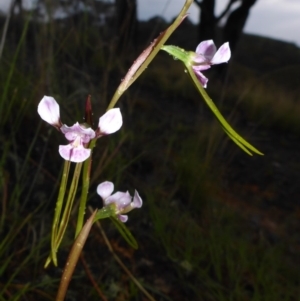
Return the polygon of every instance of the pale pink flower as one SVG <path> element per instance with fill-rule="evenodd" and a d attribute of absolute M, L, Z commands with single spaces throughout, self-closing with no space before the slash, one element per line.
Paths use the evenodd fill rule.
<path fill-rule="evenodd" d="M 71 142 L 67 145 L 59 145 L 59 154 L 66 160 L 78 163 L 86 160 L 91 155 L 91 149 L 87 148 L 90 141 L 95 138 L 99 138 L 101 136 L 113 133 L 120 129 L 122 125 L 122 116 L 119 108 L 115 108 L 108 111 L 102 116 L 99 119 L 98 128 L 95 132 L 92 128 L 87 127 L 76 122 L 73 126 L 69 127 L 60 121 L 60 112 L 58 104 L 53 97 L 48 96 L 44 96 L 38 106 L 38 113 L 43 120 L 55 127 L 64 134 L 66 139 Z"/>
<path fill-rule="evenodd" d="M 107 181 L 98 185 L 97 192 L 103 200 L 104 206 L 114 206 L 115 213 L 121 222 L 125 222 L 128 220 L 128 216 L 123 214 L 129 212 L 135 208 L 140 208 L 143 203 L 141 198 L 136 190 L 133 197 L 133 199 L 127 190 L 127 192 L 115 192 L 113 195 L 114 185 L 112 182 Z"/>
<path fill-rule="evenodd" d="M 214 40 L 208 40 L 200 43 L 196 48 L 196 52 L 192 54 L 190 62 L 195 73 L 198 79 L 205 89 L 206 88 L 208 80 L 202 73 L 202 71 L 209 69 L 212 65 L 224 63 L 229 61 L 231 54 L 230 48 L 228 42 L 224 43 L 217 51 L 217 49 L 213 41 Z"/>

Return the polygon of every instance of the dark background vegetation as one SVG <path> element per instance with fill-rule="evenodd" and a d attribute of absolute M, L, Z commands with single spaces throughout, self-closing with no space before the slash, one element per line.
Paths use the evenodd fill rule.
<path fill-rule="evenodd" d="M 129 248 L 108 220 L 101 223 L 117 255 L 156 300 L 281 300 L 299 300 L 299 247 L 300 189 L 299 185 L 300 157 L 300 127 L 299 80 L 300 50 L 295 45 L 262 37 L 241 34 L 254 1 L 241 1 L 236 10 L 232 10 L 233 0 L 219 17 L 213 14 L 214 1 L 195 1 L 201 8 L 201 23 L 195 26 L 186 19 L 167 42 L 193 51 L 201 40 L 213 38 L 218 46 L 229 39 L 234 54 L 229 64 L 205 73 L 209 78 L 208 93 L 236 130 L 266 156 L 249 157 L 228 140 L 188 78 L 181 63 L 164 53 L 159 54 L 140 78 L 122 97 L 117 106 L 121 108 L 124 119 L 122 131 L 99 140 L 94 154 L 89 202 L 92 207 L 101 207 L 100 197 L 95 194 L 96 185 L 105 180 L 113 181 L 117 190 L 138 190 L 145 201 L 142 209 L 131 212 L 127 224 L 139 243 L 139 250 Z M 86 2 L 87 9 L 82 9 L 78 1 L 40 1 L 35 11 L 25 11 L 17 0 L 10 16 L 1 16 L 1 29 L 8 27 L 0 59 L 1 164 L 0 169 L 1 189 L 0 300 L 54 300 L 62 269 L 72 242 L 75 226 L 71 223 L 68 234 L 58 255 L 59 267 L 42 268 L 49 252 L 51 223 L 59 184 L 62 161 L 57 152 L 58 145 L 65 143 L 64 137 L 40 120 L 35 108 L 43 95 L 51 95 L 60 103 L 63 122 L 69 125 L 82 120 L 84 103 L 88 94 L 92 95 L 95 120 L 103 114 L 115 90 L 136 57 L 168 25 L 160 16 L 143 23 L 136 20 L 136 1 L 118 0 L 112 3 L 101 1 Z M 94 226 L 69 289 L 67 300 L 147 300 L 110 254 L 98 229 Z M 56 19 L 50 16 L 58 7 L 66 13 L 66 18 Z M 228 18 L 223 29 L 217 25 L 222 18 Z"/>

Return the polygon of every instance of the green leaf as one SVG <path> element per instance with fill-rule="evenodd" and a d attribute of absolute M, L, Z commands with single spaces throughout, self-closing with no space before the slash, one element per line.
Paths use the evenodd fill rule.
<path fill-rule="evenodd" d="M 199 91 L 203 98 L 206 103 L 221 124 L 225 132 L 229 137 L 231 139 L 244 151 L 248 154 L 252 156 L 252 152 L 257 154 L 260 155 L 264 155 L 260 151 L 253 146 L 238 134 L 229 124 L 225 119 L 216 106 L 212 100 L 208 95 L 205 90 L 200 83 L 191 67 L 186 65 L 186 67 L 196 87 Z"/>
<path fill-rule="evenodd" d="M 138 243 L 137 242 L 129 230 L 125 225 L 125 224 L 120 221 L 115 217 L 112 216 L 111 219 L 118 230 L 123 237 L 129 245 L 135 249 L 139 248 L 138 247 Z"/>

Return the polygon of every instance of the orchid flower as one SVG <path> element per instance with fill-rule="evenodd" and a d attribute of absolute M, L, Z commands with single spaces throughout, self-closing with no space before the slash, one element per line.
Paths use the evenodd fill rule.
<path fill-rule="evenodd" d="M 204 88 L 206 88 L 208 80 L 202 73 L 202 71 L 209 69 L 212 65 L 226 62 L 230 59 L 231 55 L 230 47 L 228 42 L 224 43 L 218 50 L 212 40 L 207 40 L 200 43 L 197 47 L 195 52 L 188 51 L 173 45 L 165 45 L 160 48 L 171 55 L 176 59 L 180 60 L 184 63 L 186 70 L 189 74 L 197 89 L 203 98 L 203 99 L 221 124 L 226 134 L 243 150 L 248 154 L 252 156 L 252 152 L 260 155 L 264 155 L 244 139 L 230 126 L 207 93 Z"/>
<path fill-rule="evenodd" d="M 114 211 L 120 221 L 124 223 L 128 220 L 128 216 L 123 214 L 129 212 L 135 208 L 140 208 L 143 202 L 136 189 L 133 198 L 131 196 L 128 191 L 126 192 L 115 192 L 113 195 L 112 193 L 114 189 L 114 185 L 112 182 L 106 181 L 100 184 L 99 184 L 97 188 L 97 192 L 103 200 L 104 204 L 104 207 L 109 206 L 114 206 Z"/>
<path fill-rule="evenodd" d="M 188 70 L 192 70 L 203 87 L 206 88 L 208 80 L 202 73 L 201 71 L 204 71 L 208 69 L 213 65 L 228 62 L 231 56 L 230 46 L 228 42 L 225 43 L 217 50 L 213 40 L 207 40 L 200 43 L 196 48 L 196 52 L 186 51 L 183 49 L 176 46 L 170 45 L 165 45 L 160 48 L 167 52 L 177 59 L 181 60 L 186 66 Z"/>
<path fill-rule="evenodd" d="M 212 65 L 224 63 L 229 61 L 231 54 L 230 48 L 228 42 L 224 43 L 217 51 L 217 49 L 213 41 L 214 40 L 207 40 L 200 43 L 196 48 L 196 52 L 191 55 L 190 59 L 190 63 L 198 79 L 204 88 L 206 88 L 208 80 L 202 73 L 202 71 L 209 69 Z"/>
<path fill-rule="evenodd" d="M 38 106 L 38 113 L 42 119 L 62 132 L 70 143 L 67 145 L 59 145 L 59 154 L 66 160 L 77 163 L 85 161 L 91 155 L 91 149 L 87 148 L 89 143 L 92 139 L 113 133 L 119 130 L 122 125 L 122 116 L 119 108 L 111 109 L 99 118 L 98 129 L 95 131 L 91 128 L 77 122 L 72 126 L 70 127 L 62 123 L 60 119 L 60 112 L 59 105 L 53 97 L 48 96 L 44 96 Z"/>

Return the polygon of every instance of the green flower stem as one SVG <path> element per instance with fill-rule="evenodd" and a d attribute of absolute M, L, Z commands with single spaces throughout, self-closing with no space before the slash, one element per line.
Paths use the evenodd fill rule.
<path fill-rule="evenodd" d="M 195 74 L 191 66 L 186 66 L 187 70 L 193 81 L 196 87 L 199 91 L 206 103 L 214 114 L 222 126 L 227 135 L 243 150 L 248 154 L 252 156 L 252 155 L 251 151 L 256 154 L 263 155 L 263 154 L 244 139 L 237 133 L 235 131 L 228 123 L 217 108 L 212 100 L 208 95 L 205 90 L 200 83 Z"/>
<path fill-rule="evenodd" d="M 136 60 L 133 64 L 117 89 L 107 109 L 108 110 L 114 107 L 117 102 L 121 96 L 130 86 L 144 71 L 157 54 L 163 45 L 174 31 L 180 24 L 184 19 L 186 17 L 186 13 L 189 8 L 193 2 L 193 0 L 186 0 L 184 5 L 178 16 L 172 24 L 172 25 L 167 28 L 167 30 L 160 34 L 160 36 L 150 44 L 150 46 L 146 48 Z"/>
<path fill-rule="evenodd" d="M 112 221 L 122 236 L 130 246 L 137 250 L 138 246 L 138 243 L 129 230 L 125 225 L 125 224 L 120 221 L 119 220 L 116 216 L 116 208 L 114 204 L 110 204 L 110 205 L 104 207 L 100 210 L 99 210 L 95 216 L 94 221 L 95 222 L 99 221 L 98 220 L 110 217 Z"/>
<path fill-rule="evenodd" d="M 177 46 L 171 45 L 163 45 L 160 49 L 165 51 L 174 57 L 174 59 L 179 60 L 180 60 L 185 63 L 185 64 L 189 62 L 189 56 L 191 52 L 186 51 L 186 50 L 181 48 Z"/>
<path fill-rule="evenodd" d="M 84 226 L 80 232 L 73 245 L 71 250 L 62 275 L 60 284 L 56 298 L 56 301 L 62 301 L 65 299 L 66 293 L 77 263 L 80 255 L 84 246 L 93 224 L 94 218 L 97 212 L 97 210 L 95 210 L 91 216 L 87 221 Z"/>
<path fill-rule="evenodd" d="M 59 192 L 58 198 L 56 204 L 53 223 L 52 225 L 51 244 L 51 254 L 48 258 L 45 264 L 45 268 L 48 266 L 51 261 L 51 258 L 55 258 L 56 248 L 56 243 L 58 230 L 58 226 L 61 215 L 61 212 L 63 204 L 63 200 L 65 195 L 66 187 L 68 179 L 70 167 L 70 161 L 65 161 L 62 176 Z"/>
<path fill-rule="evenodd" d="M 109 204 L 111 205 L 106 206 L 99 210 L 98 211 L 94 219 L 94 222 L 99 221 L 97 220 L 104 219 L 110 217 L 112 217 L 116 215 L 116 209 L 114 205 L 113 204 Z"/>
<path fill-rule="evenodd" d="M 88 193 L 90 182 L 90 177 L 92 158 L 92 151 L 90 156 L 84 163 L 82 179 L 82 189 L 79 207 L 77 222 L 75 235 L 75 239 L 77 237 L 83 226 L 85 212 L 86 210 L 86 205 Z M 93 150 L 96 144 L 96 139 L 93 139 L 90 144 L 90 149 Z"/>
<path fill-rule="evenodd" d="M 82 182 L 82 189 L 80 201 L 79 208 L 77 223 L 76 227 L 75 238 L 77 237 L 83 226 L 84 217 L 86 208 L 86 204 L 89 186 L 90 180 L 91 160 L 91 155 L 84 163 L 83 169 Z"/>

